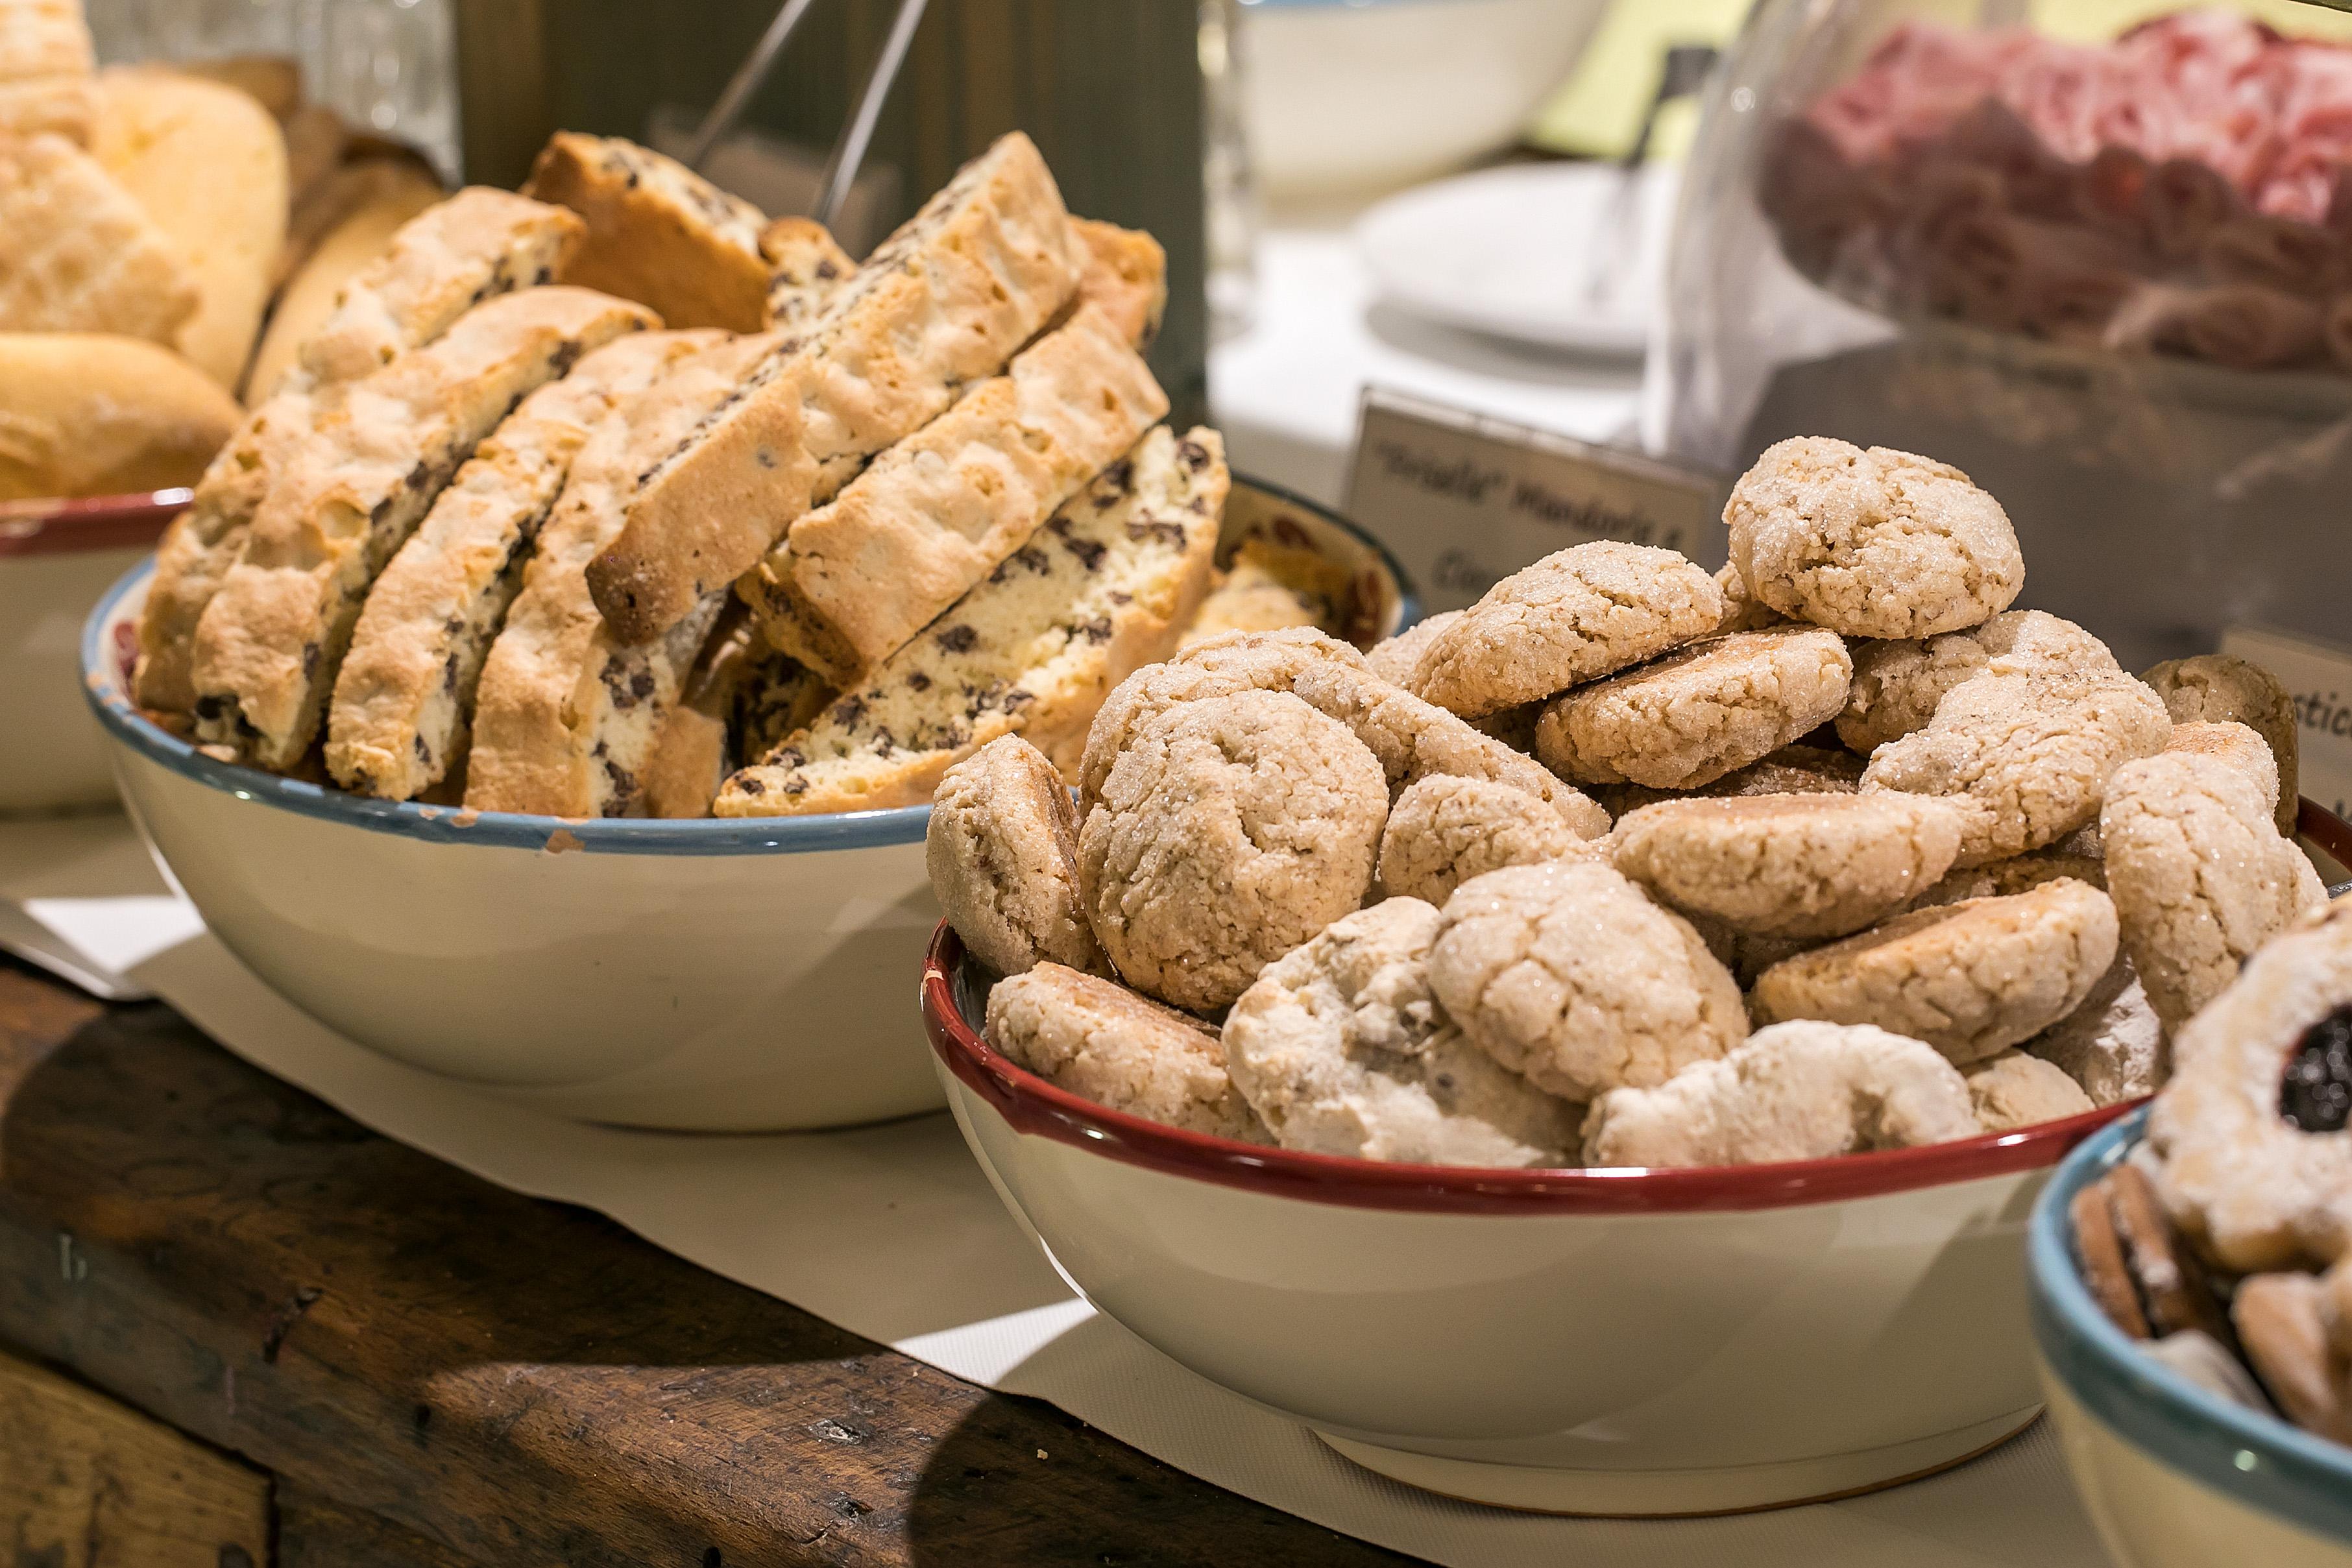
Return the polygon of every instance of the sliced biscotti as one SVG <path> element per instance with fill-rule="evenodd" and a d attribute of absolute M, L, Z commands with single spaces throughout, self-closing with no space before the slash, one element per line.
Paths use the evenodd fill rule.
<path fill-rule="evenodd" d="M 1021 732 L 1068 777 L 1074 772 L 1094 713 L 1111 686 L 1139 666 L 1164 657 L 1207 589 L 1229 477 L 1218 435 L 1201 428 L 1181 438 L 1157 427 L 921 634 L 764 759 L 730 778 L 713 807 L 720 817 L 871 810 L 925 801 L 945 769 L 1002 734 Z"/>
<path fill-rule="evenodd" d="M 162 230 L 91 155 L 62 137 L 47 134 L 0 143 L 0 330 L 102 331 L 166 343 L 198 307 L 197 282 Z"/>
<path fill-rule="evenodd" d="M 348 388 L 332 415 L 320 417 L 252 520 L 241 554 L 199 622 L 195 642 L 196 730 L 203 739 L 280 771 L 297 765 L 314 739 L 368 588 L 471 452 L 530 391 L 564 374 L 583 355 L 623 334 L 659 324 L 644 308 L 590 290 L 555 286 L 505 296 L 479 307 L 437 340 Z"/>
<path fill-rule="evenodd" d="M 749 571 L 802 513 L 835 495 L 869 459 L 940 415 L 966 384 L 998 372 L 1013 353 L 1060 309 L 1076 287 L 1078 260 L 1058 190 L 1033 142 L 1014 132 L 967 165 L 868 259 L 805 331 L 790 335 L 719 410 L 646 470 L 630 499 L 624 528 L 590 568 L 595 602 L 624 641 L 650 640 L 710 591 Z"/>
<path fill-rule="evenodd" d="M 767 643 L 740 604 L 730 604 L 667 716 L 644 772 L 645 815 L 658 818 L 707 818 L 719 788 L 742 759 L 761 757 L 786 736 L 811 722 L 835 695 L 817 676 Z"/>
<path fill-rule="evenodd" d="M 208 465 L 187 510 L 176 518 L 161 543 L 142 620 L 134 693 L 141 705 L 166 712 L 186 712 L 194 706 L 193 643 L 198 622 L 241 549 L 249 520 L 319 417 L 335 408 L 335 386 L 384 367 L 402 354 L 438 338 L 474 304 L 527 285 L 545 282 L 562 268 L 584 231 L 570 211 L 479 186 L 458 193 L 403 224 L 381 256 L 352 276 L 318 330 L 305 342 L 278 388 Z"/>
<path fill-rule="evenodd" d="M 842 250 L 824 225 L 806 217 L 789 216 L 772 220 L 760 235 L 759 248 L 770 267 L 768 302 L 771 327 L 789 330 L 806 327 L 856 270 L 856 263 Z"/>
<path fill-rule="evenodd" d="M 633 333 L 586 355 L 570 374 L 532 392 L 465 464 L 370 589 L 334 687 L 325 756 L 329 772 L 347 789 L 392 800 L 414 799 L 447 776 L 465 749 L 466 724 L 484 659 L 521 581 L 521 562 L 560 493 L 579 448 L 623 400 L 650 386 L 680 359 L 713 345 L 720 334 L 707 331 Z"/>
<path fill-rule="evenodd" d="M 1078 488 L 1129 448 L 1168 409 L 1168 401 L 1145 363 L 1101 310 L 1090 305 L 1013 360 L 1008 373 L 980 383 L 937 420 L 888 450 L 828 504 L 803 517 L 738 591 L 759 611 L 770 640 L 837 685 L 848 685 L 908 640 L 1020 546 Z"/>
<path fill-rule="evenodd" d="M 769 266 L 758 245 L 766 218 L 755 206 L 717 188 L 679 162 L 625 140 L 560 131 L 539 153 L 522 193 L 572 209 L 586 221 L 588 235 L 569 276 L 571 281 L 646 304 L 676 329 L 718 328 L 748 333 L 768 327 Z"/>
<path fill-rule="evenodd" d="M 1082 249 L 1080 278 L 1076 298 L 1078 303 L 1091 303 L 1103 309 L 1124 338 L 1139 348 L 1148 346 L 1156 336 L 1164 315 L 1167 298 L 1165 250 L 1152 235 L 1097 220 L 1073 218 L 1070 229 Z"/>
<path fill-rule="evenodd" d="M 699 649 L 688 646 L 680 658 L 667 638 L 637 646 L 620 645 L 593 603 L 585 580 L 586 564 L 622 526 L 622 510 L 635 476 L 730 394 L 745 372 L 776 347 L 776 334 L 760 334 L 730 340 L 678 361 L 649 390 L 624 402 L 582 448 L 525 569 L 523 585 L 488 657 L 477 693 L 465 802 L 473 809 L 580 817 L 634 814 L 641 806 L 645 765 Z M 724 604 L 724 590 L 704 602 Z"/>

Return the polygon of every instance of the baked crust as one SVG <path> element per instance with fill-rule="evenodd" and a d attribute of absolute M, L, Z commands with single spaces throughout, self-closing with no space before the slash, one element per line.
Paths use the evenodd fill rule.
<path fill-rule="evenodd" d="M 0 499 L 121 494 L 191 484 L 244 416 L 228 393 L 178 355 L 143 340 L 110 335 L 67 333 L 0 333 Z"/>

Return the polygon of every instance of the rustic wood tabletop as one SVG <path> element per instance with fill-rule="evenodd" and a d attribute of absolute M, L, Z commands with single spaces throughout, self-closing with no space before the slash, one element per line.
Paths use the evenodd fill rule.
<path fill-rule="evenodd" d="M 0 1538 L 18 1568 L 292 1568 L 469 1564 L 1370 1564 L 1407 1561 L 1252 1503 L 1174 1470 L 1038 1402 L 992 1395 L 666 1254 L 592 1212 L 509 1194 L 384 1138 L 227 1054 L 163 1005 L 110 1009 L 0 959 Z"/>

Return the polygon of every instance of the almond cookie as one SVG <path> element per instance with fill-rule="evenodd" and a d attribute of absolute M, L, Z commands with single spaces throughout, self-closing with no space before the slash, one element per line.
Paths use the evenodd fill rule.
<path fill-rule="evenodd" d="M 2077 1009 L 2025 1043 L 2022 1049 L 2061 1069 L 2083 1089 L 2095 1105 L 2107 1106 L 2151 1094 L 2160 1086 L 2167 1070 L 2163 1030 L 2127 957 L 2119 957 Z"/>
<path fill-rule="evenodd" d="M 2244 724 L 2233 721 L 2176 721 L 2165 752 L 2196 755 L 2210 758 L 2243 774 L 2257 786 L 2275 814 L 2279 800 L 2279 779 L 2275 756 L 2259 734 Z M 2280 828 L 2283 836 L 2293 837 L 2292 826 Z"/>
<path fill-rule="evenodd" d="M 1751 996 L 1751 1009 L 1763 1022 L 1800 1018 L 1873 1024 L 1925 1040 L 1963 1067 L 2021 1043 L 2078 1008 L 2116 956 L 2116 916 L 2106 895 L 2080 883 L 2062 879 L 2021 894 L 1974 900 L 1901 915 L 1872 930 L 1784 961 L 1759 975 Z"/>
<path fill-rule="evenodd" d="M 1947 798 L 1963 810 L 1963 840 L 1956 865 L 1976 866 L 2049 845 L 2096 818 L 2107 778 L 2121 764 L 2159 752 L 2169 738 L 2170 722 L 2152 691 L 2128 676 L 1988 672 L 1950 691 L 1926 728 L 1875 750 L 1862 781 L 1864 792 L 1885 789 Z"/>
<path fill-rule="evenodd" d="M 2270 670 L 2228 653 L 2163 662 L 2148 671 L 2146 678 L 2176 722 L 2240 722 L 2253 729 L 2266 742 L 2273 755 L 2279 784 L 2275 822 L 2282 834 L 2294 834 L 2299 797 L 2298 732 L 2294 699 Z"/>
<path fill-rule="evenodd" d="M 2300 915 L 2326 904 L 2326 893 L 2308 860 L 2274 829 L 2263 791 L 2242 770 L 2210 757 L 2174 752 L 2126 765 L 2111 779 L 2101 819 L 2109 888 L 2122 923 L 2123 941 L 2158 1018 L 2176 1030 L 2236 977 L 2242 961 Z"/>
<path fill-rule="evenodd" d="M 2105 860 L 2067 852 L 2055 844 L 2050 848 L 1953 871 L 1915 897 L 1910 907 L 1919 909 L 1952 904 L 1969 899 L 2015 894 L 2062 878 L 2072 878 L 2105 891 L 2106 887 Z"/>
<path fill-rule="evenodd" d="M 1448 901 L 1429 963 L 1432 988 L 1444 1008 L 1477 1046 L 1538 1086 L 1570 1100 L 1589 1101 L 1614 1087 L 1654 1087 L 1691 1062 L 1718 1057 L 1747 1037 L 1748 1024 L 1736 983 L 1687 922 L 1649 902 L 1635 885 L 1604 862 L 1580 860 L 1507 868 L 1464 883 Z"/>
<path fill-rule="evenodd" d="M 1693 1063 L 1659 1087 L 1615 1089 L 1595 1103 L 1585 1124 L 1583 1157 L 1593 1166 L 1706 1166 L 1823 1158 L 1878 1149 L 1908 1147 L 1973 1136 L 1979 1132 L 1967 1085 L 1954 1067 L 1926 1044 L 1874 1028 L 1798 1020 L 1761 1030 L 1721 1059 Z"/>
<path fill-rule="evenodd" d="M 1845 707 L 1836 719 L 1837 733 L 1846 746 L 1864 755 L 1927 726 L 1946 694 L 1996 664 L 2006 673 L 2121 674 L 2106 644 L 2072 622 L 2039 611 L 2001 612 L 1976 628 L 1925 639 L 1868 642 L 1853 650 L 1854 674 Z"/>
<path fill-rule="evenodd" d="M 947 770 L 935 793 L 925 838 L 929 876 L 949 922 L 976 957 L 1003 975 L 1019 974 L 1045 960 L 1099 974 L 1107 967 L 1081 905 L 1076 851 L 1077 820 L 1068 789 L 1045 757 L 1022 737 L 1008 734 Z"/>
<path fill-rule="evenodd" d="M 1800 744 L 1780 747 L 1762 759 L 1686 792 L 1628 784 L 1597 787 L 1594 797 L 1618 819 L 1646 805 L 1694 797 L 1718 798 L 1801 794 L 1856 794 L 1864 764 L 1861 758 L 1843 751 Z"/>
<path fill-rule="evenodd" d="M 1378 644 L 1363 655 L 1365 666 L 1390 683 L 1407 687 L 1420 657 L 1433 640 L 1463 617 L 1464 611 L 1449 611 L 1429 616 Z"/>
<path fill-rule="evenodd" d="M 1969 1066 L 1963 1073 L 1979 1128 L 1986 1132 L 2007 1132 L 2090 1112 L 2095 1108 L 2087 1094 L 2072 1078 L 2052 1063 L 2013 1049 Z"/>
<path fill-rule="evenodd" d="M 1698 788 L 1761 758 L 1827 722 L 1843 706 L 1853 667 L 1841 637 L 1816 628 L 1794 626 L 1713 637 L 1637 669 L 1565 693 L 1545 707 L 1536 733 L 1536 756 L 1554 771 L 1577 781 L 1598 784 L 1630 782 L 1663 789 Z"/>
<path fill-rule="evenodd" d="M 1433 774 L 1410 784 L 1391 805 L 1381 845 L 1378 873 L 1381 886 L 1390 894 L 1410 896 L 1441 906 L 1461 883 L 1496 869 L 1600 852 L 1594 841 L 1579 837 L 1546 801 L 1507 784 Z"/>
<path fill-rule="evenodd" d="M 1831 937 L 1853 933 L 1898 909 L 1947 870 L 1959 841 L 1958 814 L 1940 801 L 1894 795 L 1798 795 L 1670 800 L 1633 812 L 1620 821 L 1610 841 L 1612 862 L 1624 873 L 1685 915 L 1703 916 L 1739 931 L 1792 937 Z"/>
<path fill-rule="evenodd" d="M 1416 898 L 1396 897 L 1340 919 L 1307 943 L 1269 965 L 1234 1005 L 1223 1029 L 1231 1078 L 1284 1148 L 1369 1159 L 1466 1166 L 1517 1166 L 1568 1164 L 1582 1108 L 1542 1092 L 1469 1043 L 1439 1009 L 1430 990 L 1425 963 L 1441 919 L 1436 909 Z"/>
<path fill-rule="evenodd" d="M 2331 1264 L 2352 1250 L 2352 1134 L 2345 1129 L 2352 1105 L 2352 917 L 2332 909 L 2325 920 L 2284 934 L 2255 953 L 2234 980 L 2178 1031 L 2173 1040 L 2174 1076 L 2157 1095 L 2148 1121 L 2148 1143 L 2162 1161 L 2158 1182 L 2170 1213 L 2206 1260 L 2240 1272 Z"/>
<path fill-rule="evenodd" d="M 1085 906 L 1098 939 L 1122 976 L 1138 988 L 1176 1005 L 1205 1011 L 1226 1006 L 1246 989 L 1262 967 L 1360 905 L 1370 883 L 1389 798 L 1379 763 L 1344 727 L 1286 694 L 1252 691 L 1181 706 L 1148 723 L 1120 755 L 1080 832 L 1079 864 Z"/>
<path fill-rule="evenodd" d="M 998 983 L 989 993 L 983 1036 L 990 1046 L 1055 1086 L 1117 1111 L 1198 1133 L 1263 1145 L 1273 1141 L 1228 1078 L 1218 1037 L 1201 1021 L 1149 1000 L 1108 980 L 1048 961 Z"/>
<path fill-rule="evenodd" d="M 1784 614 L 1857 638 L 1921 638 L 1976 625 L 2008 607 L 2023 586 L 2024 566 L 2012 528 L 2001 507 L 1958 469 L 1915 455 L 1819 437 L 1796 437 L 1769 447 L 1735 486 L 1725 512 L 1732 562 L 1756 599 Z"/>
<path fill-rule="evenodd" d="M 1724 601 L 1724 614 L 1714 629 L 1717 634 L 1758 630 L 1786 623 L 1789 618 L 1754 598 L 1749 592 L 1735 564 L 1727 563 L 1715 574 L 1715 580 Z"/>
<path fill-rule="evenodd" d="M 1725 616 L 1722 595 L 1711 575 L 1672 550 L 1600 540 L 1559 551 L 1501 580 L 1427 643 L 1406 686 L 1414 694 L 1456 714 L 1474 716 L 1545 698 L 1571 686 L 1648 660 L 1714 630 Z"/>

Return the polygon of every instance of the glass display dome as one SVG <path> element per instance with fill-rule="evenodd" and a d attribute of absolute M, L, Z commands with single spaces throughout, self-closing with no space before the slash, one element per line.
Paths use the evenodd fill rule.
<path fill-rule="evenodd" d="M 2269 628 L 2352 643 L 2343 600 L 2352 546 L 2352 17 L 2292 2 L 2179 10 L 2107 1 L 1761 0 L 1719 78 L 1686 176 L 1644 434 L 1655 448 L 1735 473 L 1776 439 L 1808 433 L 1920 452 L 1959 465 L 2009 507 L 2033 570 L 2023 601 L 2093 625 L 2132 667 L 2215 647 L 2230 628 Z"/>

